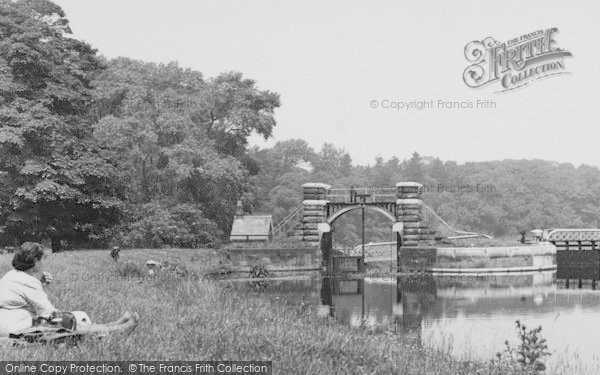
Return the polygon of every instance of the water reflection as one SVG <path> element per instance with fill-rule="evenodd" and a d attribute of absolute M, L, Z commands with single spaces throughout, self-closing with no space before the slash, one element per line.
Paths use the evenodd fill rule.
<path fill-rule="evenodd" d="M 449 352 L 457 358 L 487 361 L 504 348 L 506 339 L 516 346 L 515 322 L 518 319 L 531 328 L 543 325 L 543 335 L 548 339 L 550 350 L 557 354 L 548 360 L 550 367 L 567 353 L 576 353 L 579 359 L 595 363 L 597 350 L 600 346 L 600 292 L 593 289 L 591 280 L 583 281 L 571 280 L 570 284 L 556 277 L 556 272 L 540 272 L 528 274 L 509 274 L 482 276 L 424 276 L 356 280 L 322 279 L 321 300 L 323 309 L 340 321 L 351 326 L 372 328 L 377 327 L 388 327 L 416 334 L 422 344 Z"/>
<path fill-rule="evenodd" d="M 577 358 L 577 362 L 600 370 L 596 353 L 600 347 L 600 290 L 596 290 L 596 281 L 600 276 L 599 267 L 594 269 L 559 268 L 558 272 L 541 272 L 525 274 L 504 274 L 481 276 L 439 276 L 425 275 L 406 277 L 350 279 L 336 278 L 307 278 L 296 280 L 272 280 L 246 283 L 239 286 L 249 292 L 260 293 L 268 298 L 276 298 L 287 303 L 317 305 L 319 314 L 353 327 L 390 330 L 412 337 L 421 345 L 448 351 L 457 358 L 487 361 L 504 348 L 506 339 L 516 346 L 515 320 L 519 320 L 530 328 L 542 325 L 542 335 L 548 340 L 549 348 L 553 355 L 546 361 L 550 369 L 565 358 Z"/>

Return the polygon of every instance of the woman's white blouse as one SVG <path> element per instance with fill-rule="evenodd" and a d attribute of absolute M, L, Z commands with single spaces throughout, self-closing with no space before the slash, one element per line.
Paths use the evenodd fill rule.
<path fill-rule="evenodd" d="M 47 295 L 43 288 L 41 281 L 30 275 L 24 272 L 13 269 L 5 274 L 0 281 L 0 309 L 6 309 L 10 310 L 19 309 L 23 309 L 27 310 L 34 316 L 48 317 L 56 310 L 49 300 Z"/>

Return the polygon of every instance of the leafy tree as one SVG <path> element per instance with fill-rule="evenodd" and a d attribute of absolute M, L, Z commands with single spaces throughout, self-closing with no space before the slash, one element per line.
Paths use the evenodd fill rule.
<path fill-rule="evenodd" d="M 256 82 L 249 79 L 243 79 L 242 74 L 238 72 L 223 73 L 214 79 L 209 80 L 205 92 L 199 99 L 202 104 L 198 109 L 197 115 L 206 129 L 206 134 L 210 139 L 214 140 L 217 151 L 228 155 L 239 156 L 245 153 L 248 137 L 253 131 L 267 139 L 272 135 L 273 128 L 276 124 L 273 114 L 275 108 L 279 107 L 280 103 L 278 94 L 267 91 L 261 91 L 256 88 Z"/>
<path fill-rule="evenodd" d="M 100 240 L 106 235 L 105 230 L 118 221 L 120 214 L 119 188 L 113 184 L 114 168 L 110 155 L 91 141 L 92 127 L 88 109 L 92 99 L 92 79 L 103 67 L 94 50 L 87 44 L 71 38 L 67 20 L 61 8 L 46 0 L 34 0 L 0 1 L 0 170 L 5 171 L 7 175 L 0 194 L 6 201 L 2 206 L 2 218 L 8 234 L 15 241 L 36 240 L 51 237 L 53 249 L 58 249 L 60 240 Z"/>
<path fill-rule="evenodd" d="M 410 160 L 406 164 L 406 176 L 409 180 L 417 182 L 422 181 L 425 175 L 424 168 L 423 158 L 421 156 L 418 152 L 414 152 Z"/>
<path fill-rule="evenodd" d="M 135 211 L 130 215 L 133 219 L 127 230 L 121 232 L 116 235 L 115 241 L 129 247 L 156 247 L 171 246 L 187 248 L 194 248 L 209 244 L 214 245 L 220 242 L 222 234 L 214 222 L 206 218 L 204 214 L 195 205 L 187 204 L 179 204 L 167 207 L 154 203 L 149 203 L 139 206 L 134 206 Z"/>
<path fill-rule="evenodd" d="M 349 154 L 342 149 L 336 148 L 332 143 L 323 143 L 321 150 L 317 155 L 312 162 L 315 172 L 320 172 L 324 175 L 342 176 L 350 173 L 352 166 L 352 162 Z"/>
<path fill-rule="evenodd" d="M 269 137 L 275 124 L 272 111 L 279 105 L 278 94 L 257 90 L 254 81 L 245 79 L 238 73 L 227 73 L 206 81 L 199 72 L 180 68 L 176 63 L 164 64 L 145 63 L 124 58 L 109 61 L 107 70 L 95 80 L 98 87 L 95 99 L 98 122 L 93 133 L 98 142 L 120 156 L 120 180 L 128 183 L 127 199 L 130 204 L 137 205 L 153 202 L 164 207 L 184 203 L 194 204 L 206 218 L 216 223 L 222 233 L 228 233 L 235 210 L 237 200 L 242 198 L 248 210 L 253 206 L 253 188 L 249 183 L 249 167 L 255 175 L 259 168 L 256 162 L 246 151 L 247 137 L 253 132 Z"/>

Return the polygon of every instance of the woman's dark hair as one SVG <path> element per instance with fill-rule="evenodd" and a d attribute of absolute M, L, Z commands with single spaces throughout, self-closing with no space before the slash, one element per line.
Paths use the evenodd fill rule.
<path fill-rule="evenodd" d="M 21 271 L 25 271 L 35 266 L 36 260 L 41 260 L 44 254 L 44 250 L 43 246 L 38 243 L 34 242 L 24 242 L 19 249 L 15 250 L 14 256 L 12 262 L 12 266 L 17 270 Z"/>

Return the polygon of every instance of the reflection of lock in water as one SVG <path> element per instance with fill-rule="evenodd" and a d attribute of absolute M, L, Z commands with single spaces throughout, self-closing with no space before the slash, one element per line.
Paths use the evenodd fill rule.
<path fill-rule="evenodd" d="M 435 265 L 437 253 L 437 249 L 435 248 L 400 247 L 398 248 L 398 272 L 421 272 L 429 270 Z"/>
<path fill-rule="evenodd" d="M 431 274 L 424 274 L 419 276 L 401 277 L 397 277 L 397 291 L 396 302 L 398 306 L 395 309 L 399 316 L 396 320 L 403 329 L 415 330 L 419 330 L 424 316 L 428 313 L 435 303 L 436 299 L 436 291 L 437 289 L 435 279 Z"/>
<path fill-rule="evenodd" d="M 342 279 L 326 277 L 322 279 L 321 294 L 321 301 L 322 305 L 327 305 L 333 307 L 334 303 L 334 297 L 347 296 L 360 296 L 364 294 L 364 279 Z M 332 315 L 333 317 L 333 310 Z"/>
<path fill-rule="evenodd" d="M 364 272 L 364 262 L 362 256 L 332 256 L 332 268 L 333 273 L 356 272 Z"/>
<path fill-rule="evenodd" d="M 364 279 L 350 280 L 335 279 L 333 282 L 333 287 L 332 291 L 334 295 L 359 295 L 363 293 L 364 287 Z"/>

